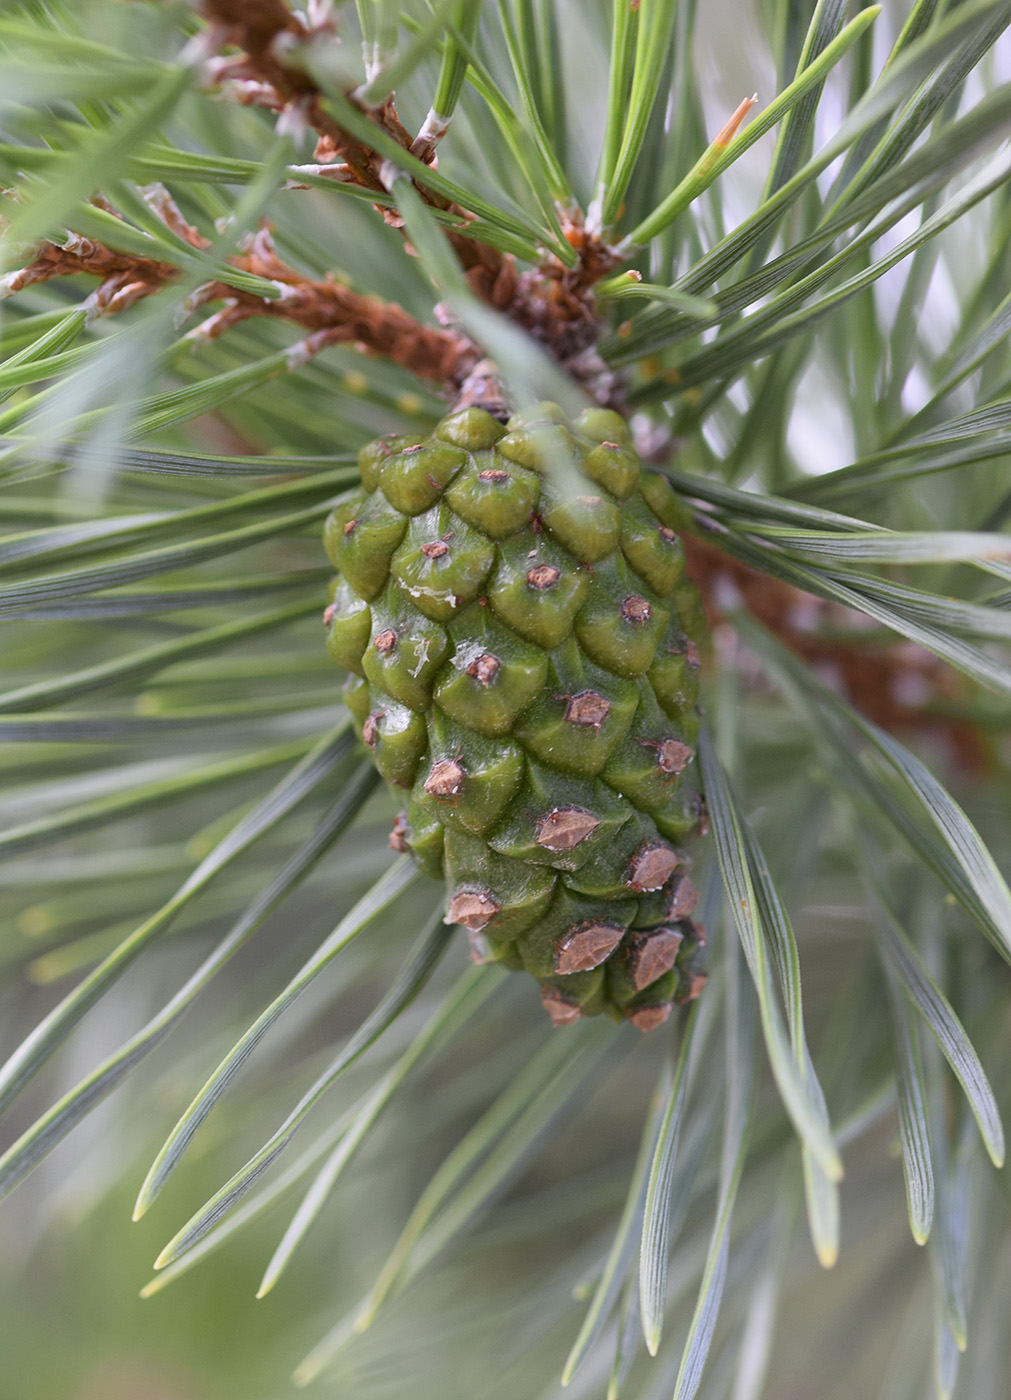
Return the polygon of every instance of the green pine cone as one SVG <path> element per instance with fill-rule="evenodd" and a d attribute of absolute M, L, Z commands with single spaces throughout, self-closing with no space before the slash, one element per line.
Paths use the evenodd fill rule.
<path fill-rule="evenodd" d="M 343 693 L 356 727 L 382 775 L 407 801 L 391 842 L 412 851 L 426 872 L 447 879 L 447 919 L 468 929 L 475 958 L 527 969 L 540 982 L 545 1006 L 557 1025 L 600 1011 L 650 1030 L 701 990 L 704 932 L 691 918 L 697 900 L 683 848 L 704 826 L 703 806 L 692 777 L 701 617 L 697 590 L 684 578 L 679 503 L 665 478 L 642 471 L 622 418 L 609 410 L 589 409 L 572 424 L 554 404 L 540 404 L 502 425 L 481 409 L 465 409 L 442 420 L 433 437 L 381 438 L 360 453 L 362 488 L 333 512 L 325 527 L 325 547 L 340 576 L 326 614 L 328 650 L 350 674 Z"/>

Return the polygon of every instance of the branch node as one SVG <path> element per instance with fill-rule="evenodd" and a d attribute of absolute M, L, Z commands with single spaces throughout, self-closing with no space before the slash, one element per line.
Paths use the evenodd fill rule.
<path fill-rule="evenodd" d="M 167 188 L 160 181 L 139 188 L 145 202 L 167 227 L 195 249 L 203 251 L 211 246 L 210 241 L 203 237 L 195 227 L 188 223 Z"/>
<path fill-rule="evenodd" d="M 378 168 L 379 179 L 384 189 L 388 191 L 392 191 L 394 183 L 401 173 L 399 167 L 391 160 L 387 158 L 381 161 Z"/>
<path fill-rule="evenodd" d="M 320 177 L 346 183 L 355 183 L 355 177 L 349 166 L 343 160 L 324 164 L 318 163 L 308 163 L 289 166 L 289 170 L 296 174 Z M 286 190 L 303 190 L 310 187 L 296 179 L 288 179 L 282 187 Z"/>
<path fill-rule="evenodd" d="M 435 148 L 449 130 L 452 117 L 440 115 L 434 108 L 430 108 L 421 128 L 410 147 L 410 153 L 423 162 L 436 168 Z"/>
<path fill-rule="evenodd" d="M 340 328 L 328 328 L 313 333 L 292 345 L 288 350 L 286 356 L 287 369 L 292 370 L 304 364 L 328 346 L 337 342 L 341 337 Z"/>
<path fill-rule="evenodd" d="M 296 144 L 301 144 L 306 137 L 310 128 L 310 117 L 311 99 L 304 95 L 288 101 L 282 108 L 278 117 L 275 128 L 278 135 L 287 136 Z"/>
<path fill-rule="evenodd" d="M 216 339 L 244 317 L 236 314 L 239 304 L 238 299 L 230 298 L 225 301 L 221 310 L 204 320 L 186 334 L 185 339 L 195 345 L 208 343 Z"/>

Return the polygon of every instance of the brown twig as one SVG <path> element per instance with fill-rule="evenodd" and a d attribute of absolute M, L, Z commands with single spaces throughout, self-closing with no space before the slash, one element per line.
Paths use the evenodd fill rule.
<path fill-rule="evenodd" d="M 350 343 L 362 352 L 387 357 L 422 378 L 451 386 L 463 381 L 480 356 L 466 337 L 452 330 L 422 325 L 396 304 L 356 292 L 331 278 L 316 280 L 301 275 L 278 256 L 268 229 L 262 229 L 229 261 L 234 267 L 273 282 L 282 295 L 273 300 L 219 281 L 207 282 L 189 300 L 189 310 L 218 301 L 224 306 L 189 333 L 193 340 L 213 340 L 247 319 L 262 317 L 287 321 L 310 333 L 307 350 L 313 354 L 331 344 Z M 86 303 L 93 316 L 115 313 L 156 292 L 179 278 L 179 270 L 169 263 L 121 252 L 93 240 L 73 237 L 63 246 L 45 242 L 28 265 L 5 278 L 7 294 L 55 277 L 84 274 L 100 278 L 100 285 Z M 148 200 L 164 220 L 196 248 L 210 246 L 196 230 L 186 223 L 166 192 L 158 188 L 148 192 Z"/>
<path fill-rule="evenodd" d="M 170 264 L 121 252 L 89 239 L 72 235 L 63 246 L 48 242 L 39 246 L 31 263 L 4 276 L 3 282 L 4 294 L 10 296 L 33 284 L 84 272 L 101 279 L 101 286 L 88 300 L 85 307 L 93 316 L 114 313 L 155 292 L 178 275 L 177 269 Z"/>
<path fill-rule="evenodd" d="M 480 357 L 469 340 L 457 332 L 421 324 L 396 304 L 360 294 L 329 277 L 323 280 L 308 279 L 297 273 L 278 256 L 269 230 L 263 228 L 249 240 L 245 250 L 230 260 L 236 267 L 276 283 L 283 295 L 274 301 L 215 282 L 202 291 L 201 300 L 224 300 L 224 308 L 189 334 L 195 339 L 213 339 L 250 317 L 261 316 L 290 321 L 311 332 L 329 332 L 328 343 L 351 343 L 362 351 L 387 357 L 420 377 L 448 386 L 460 382 Z"/>
<path fill-rule="evenodd" d="M 206 72 L 211 82 L 246 84 L 244 99 L 286 114 L 290 123 L 300 119 L 325 140 L 332 157 L 346 164 L 358 185 L 380 192 L 384 190 L 375 153 L 340 128 L 323 104 L 322 95 L 310 75 L 289 60 L 291 55 L 319 35 L 280 0 L 204 0 L 200 8 L 209 22 L 208 43 L 216 48 L 233 47 L 242 51 L 240 55 L 209 62 Z M 408 136 L 393 114 L 383 113 L 382 123 L 399 138 Z"/>
<path fill-rule="evenodd" d="M 687 571 L 700 589 L 711 626 L 719 629 L 728 597 L 742 605 L 786 646 L 813 667 L 862 714 L 890 732 L 914 731 L 944 739 L 960 766 L 977 774 L 990 766 L 991 759 L 975 725 L 943 710 L 945 702 L 953 706 L 966 696 L 961 678 L 935 655 L 910 642 L 880 642 L 868 635 L 864 617 L 804 592 L 729 557 L 707 541 L 691 536 L 685 538 Z"/>

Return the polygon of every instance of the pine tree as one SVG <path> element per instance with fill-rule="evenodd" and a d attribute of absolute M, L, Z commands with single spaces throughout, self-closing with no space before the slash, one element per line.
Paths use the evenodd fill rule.
<path fill-rule="evenodd" d="M 54 1188 L 81 1213 L 128 1188 L 164 1245 L 147 1296 L 217 1255 L 175 1291 L 215 1285 L 243 1226 L 268 1254 L 258 1291 L 295 1300 L 273 1342 L 296 1381 L 343 1397 L 545 1394 L 716 1397 L 1004 1395 L 1004 1289 L 1011 1246 L 1002 1176 L 1011 926 L 1007 865 L 1009 655 L 1008 130 L 1011 90 L 1001 71 L 1011 4 L 763 0 L 727 8 L 674 0 L 357 1 L 211 0 L 184 6 L 23 1 L 0 17 L 4 250 L 0 429 L 4 950 L 0 1189 L 37 1211 Z M 578 611 L 635 583 L 633 629 L 674 617 L 669 706 L 645 654 L 591 693 L 639 718 L 608 769 L 541 765 L 544 732 L 573 701 L 572 666 L 597 666 L 609 619 Z M 446 617 L 383 618 L 391 557 L 429 511 L 481 566 Z M 441 646 L 495 660 L 509 607 L 531 690 L 465 754 L 475 722 L 423 670 Z M 504 574 L 525 530 L 582 591 L 555 631 L 533 631 Z M 608 866 L 605 904 L 587 903 L 570 852 L 591 826 Z M 295 1393 L 233 1364 L 223 1337 L 216 1394 Z M 25 1363 L 25 1397 L 77 1388 L 72 1362 Z M 521 934 L 494 939 L 498 878 L 518 908 L 519 850 L 527 870 Z M 410 762 L 374 742 L 395 687 Z M 461 785 L 480 759 L 477 803 L 454 828 Z M 514 798 L 537 834 L 493 825 Z M 502 452 L 516 518 L 480 495 L 502 486 Z M 684 549 L 686 590 L 655 551 Z M 417 667 L 388 660 L 414 626 Z M 652 744 L 671 770 L 639 772 Z M 609 1007 L 633 1026 L 578 1014 Z"/>

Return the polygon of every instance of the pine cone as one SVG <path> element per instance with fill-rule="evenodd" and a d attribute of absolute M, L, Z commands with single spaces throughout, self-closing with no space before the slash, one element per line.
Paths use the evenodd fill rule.
<path fill-rule="evenodd" d="M 502 425 L 482 409 L 468 408 L 443 419 L 432 437 L 379 438 L 359 454 L 362 488 L 332 513 L 325 527 L 325 549 L 340 575 L 326 616 L 329 653 L 350 673 L 343 693 L 358 731 L 385 780 L 408 799 L 395 833 L 429 873 L 448 882 L 447 920 L 467 928 L 476 959 L 528 970 L 541 984 L 543 1002 L 557 1025 L 600 1011 L 650 1030 L 701 989 L 703 929 L 690 918 L 698 898 L 686 872 L 684 846 L 698 834 L 705 817 L 692 774 L 702 616 L 697 590 L 684 578 L 680 504 L 665 478 L 642 470 L 623 419 L 609 410 L 588 409 L 572 425 L 554 404 L 541 404 Z"/>

